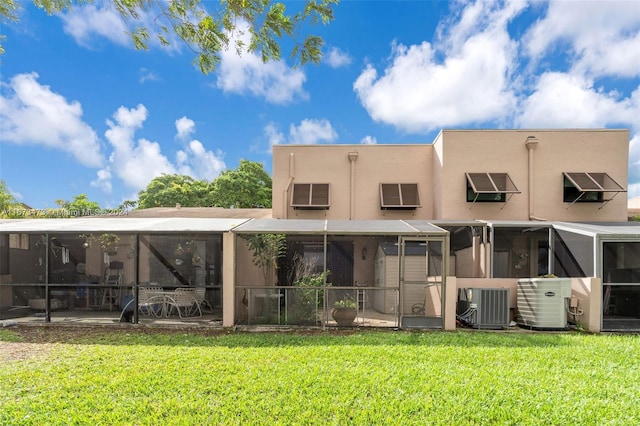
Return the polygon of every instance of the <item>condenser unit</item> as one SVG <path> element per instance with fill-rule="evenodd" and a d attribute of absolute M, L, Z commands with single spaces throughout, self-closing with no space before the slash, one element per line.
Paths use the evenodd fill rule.
<path fill-rule="evenodd" d="M 509 289 L 503 288 L 460 288 L 458 292 L 457 317 L 460 321 L 474 328 L 495 329 L 500 329 L 508 327 L 510 322 Z"/>
<path fill-rule="evenodd" d="M 527 328 L 548 330 L 561 329 L 566 329 L 568 325 L 567 314 L 566 299 L 571 297 L 571 280 L 563 278 L 531 278 L 527 279 L 519 279 L 517 285 L 517 298 L 518 320 L 519 325 Z"/>

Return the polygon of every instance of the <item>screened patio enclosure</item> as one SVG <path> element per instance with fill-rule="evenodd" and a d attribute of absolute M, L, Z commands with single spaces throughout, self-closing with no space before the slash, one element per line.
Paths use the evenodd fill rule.
<path fill-rule="evenodd" d="M 236 237 L 236 280 L 234 306 L 236 324 L 298 325 L 328 327 L 344 326 L 441 328 L 446 265 L 448 258 L 448 232 L 425 221 L 387 220 L 383 221 L 333 220 L 260 219 L 243 223 L 232 230 Z"/>
<path fill-rule="evenodd" d="M 220 321 L 222 317 L 222 234 L 241 221 L 236 219 L 136 218 L 101 218 L 11 220 L 2 222 L 0 236 L 0 317 L 36 322 L 116 322 L 121 320 L 160 323 L 177 320 Z M 177 300 L 185 294 L 192 295 L 194 303 L 191 307 L 183 306 Z M 152 301 L 142 299 L 141 292 L 146 295 L 149 288 L 154 290 Z"/>
<path fill-rule="evenodd" d="M 640 225 L 636 221 L 626 223 L 554 223 L 556 246 L 560 248 L 555 260 L 556 276 L 594 276 L 602 279 L 601 331 L 640 331 Z"/>

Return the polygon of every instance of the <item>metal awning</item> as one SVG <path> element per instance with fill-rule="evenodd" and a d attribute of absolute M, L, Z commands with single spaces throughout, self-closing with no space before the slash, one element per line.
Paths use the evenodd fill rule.
<path fill-rule="evenodd" d="M 625 192 L 627 191 L 606 173 L 567 172 L 563 172 L 563 175 L 581 192 Z"/>
<path fill-rule="evenodd" d="M 569 206 L 569 207 L 581 199 L 582 196 L 590 192 L 597 192 L 601 193 L 610 192 L 614 194 L 610 197 L 612 198 L 602 200 L 603 205 L 612 200 L 619 192 L 628 192 L 624 188 L 606 173 L 598 172 L 599 173 L 589 172 L 563 172 L 564 177 L 581 193 Z"/>
<path fill-rule="evenodd" d="M 504 201 L 506 204 L 514 194 L 519 194 L 520 192 L 509 175 L 508 173 L 472 173 L 468 172 L 465 173 L 468 183 L 475 195 L 472 205 L 477 201 L 480 195 L 485 194 L 507 195 L 508 197 Z"/>
<path fill-rule="evenodd" d="M 227 219 L 205 218 L 126 218 L 95 217 L 89 218 L 39 219 L 13 219 L 0 222 L 0 232 L 5 233 L 83 233 L 112 232 L 116 233 L 157 232 L 171 233 L 178 232 L 226 232 L 250 219 L 231 218 Z"/>
<path fill-rule="evenodd" d="M 503 194 L 501 193 L 509 194 L 520 193 L 513 181 L 507 173 L 465 173 L 468 181 L 475 194 Z"/>

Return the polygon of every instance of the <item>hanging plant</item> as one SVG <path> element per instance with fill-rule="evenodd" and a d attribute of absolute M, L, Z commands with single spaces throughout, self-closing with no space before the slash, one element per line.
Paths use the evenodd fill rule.
<path fill-rule="evenodd" d="M 120 241 L 120 237 L 116 234 L 112 233 L 103 233 L 102 235 L 96 236 L 92 234 L 83 234 L 79 236 L 86 239 L 85 247 L 91 247 L 95 244 L 99 244 L 102 250 L 108 254 L 112 255 L 117 253 L 118 247 Z"/>

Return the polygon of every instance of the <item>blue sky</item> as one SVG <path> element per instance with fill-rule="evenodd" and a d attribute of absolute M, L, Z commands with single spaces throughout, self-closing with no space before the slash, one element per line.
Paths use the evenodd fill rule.
<path fill-rule="evenodd" d="M 186 174 L 211 181 L 224 169 L 236 169 L 241 158 L 261 162 L 271 172 L 271 145 L 291 143 L 360 144 L 430 143 L 441 128 L 630 128 L 629 198 L 640 196 L 640 1 L 462 2 L 428 1 L 343 1 L 335 9 L 335 21 L 327 26 L 313 26 L 310 31 L 325 38 L 325 59 L 321 64 L 295 68 L 287 61 L 264 64 L 254 55 L 225 53 L 218 71 L 205 77 L 192 64 L 192 53 L 177 42 L 167 49 L 152 43 L 149 51 L 135 51 L 122 23 L 107 2 L 98 1 L 52 18 L 28 3 L 20 12 L 20 23 L 1 25 L 6 53 L 0 60 L 0 176 L 19 200 L 35 208 L 56 207 L 55 201 L 84 193 L 104 207 L 116 207 L 124 200 L 137 198 L 137 193 L 162 172 Z"/>

